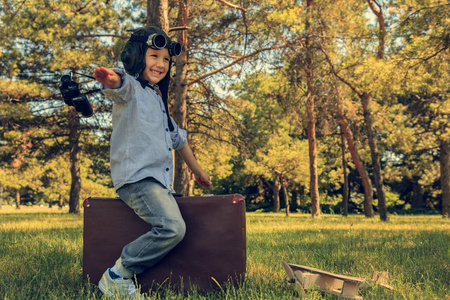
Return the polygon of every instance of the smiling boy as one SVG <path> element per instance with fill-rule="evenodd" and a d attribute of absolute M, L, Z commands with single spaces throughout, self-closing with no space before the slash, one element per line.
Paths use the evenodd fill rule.
<path fill-rule="evenodd" d="M 181 49 L 179 44 L 174 42 L 161 30 L 155 27 L 147 27 L 134 32 L 125 46 L 121 58 L 127 73 L 122 70 L 99 67 L 94 69 L 94 78 L 103 85 L 101 90 L 113 103 L 111 146 L 110 152 L 111 170 L 114 186 L 121 199 L 136 212 L 138 216 L 152 226 L 152 230 L 143 235 L 123 248 L 121 255 L 113 267 L 106 270 L 99 283 L 99 287 L 102 292 L 111 297 L 118 295 L 142 299 L 132 279 L 135 274 L 140 274 L 158 262 L 183 239 L 185 232 L 185 224 L 172 193 L 173 150 L 177 150 L 194 175 L 198 183 L 205 188 L 211 186 L 210 177 L 199 165 L 188 144 L 186 131 L 178 127 L 169 115 L 167 102 L 172 56 L 180 53 Z"/>
<path fill-rule="evenodd" d="M 162 80 L 166 75 L 168 71 L 171 58 L 167 48 L 159 49 L 153 49 L 149 47 L 146 52 L 145 57 L 145 61 L 146 67 L 141 74 L 140 77 L 146 80 L 151 84 L 156 84 Z M 115 89 L 119 88 L 122 84 L 122 80 L 120 75 L 112 70 L 103 67 L 99 67 L 94 69 L 94 76 L 97 80 L 105 85 L 111 89 Z"/>

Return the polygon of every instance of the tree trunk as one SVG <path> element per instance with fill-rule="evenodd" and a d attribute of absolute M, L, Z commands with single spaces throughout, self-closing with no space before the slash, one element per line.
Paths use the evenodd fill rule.
<path fill-rule="evenodd" d="M 58 205 L 59 209 L 62 209 L 64 204 L 64 200 L 62 199 L 64 199 L 61 194 L 59 194 L 59 198 Z"/>
<path fill-rule="evenodd" d="M 77 113 L 74 109 L 70 109 L 69 123 L 70 125 L 69 142 L 70 154 L 69 152 L 70 161 L 71 183 L 70 195 L 69 202 L 69 213 L 80 214 L 80 197 L 81 185 L 80 162 L 80 158 L 79 139 L 80 135 L 79 122 L 79 117 Z"/>
<path fill-rule="evenodd" d="M 418 178 L 414 178 L 413 176 L 413 183 L 412 181 L 413 187 L 413 191 L 411 207 L 413 209 L 417 209 L 422 208 L 425 206 L 423 194 L 422 187 L 418 182 Z"/>
<path fill-rule="evenodd" d="M 2 209 L 3 199 L 4 195 L 3 192 L 4 194 L 4 189 L 3 185 L 0 184 L 0 209 Z"/>
<path fill-rule="evenodd" d="M 282 185 L 284 200 L 286 208 L 286 216 L 289 216 L 290 212 L 289 198 L 287 192 L 286 182 L 283 179 L 283 183 Z"/>
<path fill-rule="evenodd" d="M 190 172 L 187 166 L 181 157 L 178 152 L 175 152 L 174 173 L 174 182 L 173 187 L 176 192 L 181 194 L 187 196 L 190 194 L 190 190 L 192 190 L 192 187 L 190 185 Z"/>
<path fill-rule="evenodd" d="M 386 206 L 386 202 L 385 193 L 380 162 L 375 131 L 373 126 L 373 122 L 371 108 L 371 97 L 368 93 L 364 93 L 361 98 L 363 107 L 364 117 L 368 139 L 371 155 L 375 183 L 377 194 L 380 217 L 381 221 L 389 221 L 389 217 Z"/>
<path fill-rule="evenodd" d="M 194 194 L 194 188 L 196 181 L 194 176 L 191 172 L 190 175 L 190 177 L 188 187 L 188 192 L 187 196 L 193 196 Z"/>
<path fill-rule="evenodd" d="M 348 147 L 351 154 L 352 159 L 361 177 L 364 188 L 364 213 L 366 217 L 370 218 L 374 215 L 372 206 L 373 200 L 373 190 L 371 181 L 367 171 L 364 166 L 360 158 L 353 140 L 352 132 L 348 126 L 344 116 L 342 110 L 338 104 L 336 112 L 339 125 L 347 140 Z"/>
<path fill-rule="evenodd" d="M 146 26 L 156 26 L 160 28 L 165 32 L 168 33 L 169 29 L 168 12 L 168 0 L 147 0 L 147 15 Z"/>
<path fill-rule="evenodd" d="M 295 186 L 291 192 L 292 195 L 291 200 L 291 209 L 295 212 L 297 211 L 298 207 L 298 193 L 296 189 L 295 190 Z"/>
<path fill-rule="evenodd" d="M 440 146 L 440 168 L 441 178 L 442 200 L 442 213 L 443 217 L 450 218 L 450 140 L 444 140 L 446 141 L 441 141 Z"/>
<path fill-rule="evenodd" d="M 264 177 L 259 177 L 263 180 L 259 180 L 258 186 L 257 191 L 258 189 L 256 200 L 256 202 L 263 202 L 265 199 L 265 193 L 264 182 L 266 182 L 267 183 Z"/>
<path fill-rule="evenodd" d="M 188 52 L 188 37 L 187 30 L 180 30 L 178 33 L 178 41 L 182 47 L 182 54 L 176 58 L 176 72 L 174 90 L 174 106 L 173 117 L 178 126 L 187 130 L 187 92 Z M 190 181 L 191 175 L 189 169 L 179 154 L 176 152 L 174 171 L 175 175 L 174 182 L 174 189 L 179 193 L 186 195 L 190 195 Z M 189 0 L 179 1 L 178 22 L 180 27 L 187 27 L 187 21 L 189 13 Z"/>
<path fill-rule="evenodd" d="M 308 19 L 306 21 L 306 28 L 307 36 L 305 42 L 306 50 L 305 67 L 304 67 L 306 75 L 307 89 L 307 108 L 308 130 L 309 153 L 310 165 L 310 184 L 311 206 L 311 214 L 314 219 L 320 217 L 320 202 L 318 186 L 317 155 L 316 145 L 315 118 L 315 111 L 314 113 L 315 103 L 314 73 L 313 66 L 313 52 L 310 40 L 310 36 L 312 36 L 312 26 L 313 22 L 312 17 L 312 10 L 313 0 L 307 0 Z"/>
<path fill-rule="evenodd" d="M 280 200 L 279 193 L 281 189 L 281 183 L 279 177 L 277 176 L 272 187 L 274 203 L 273 204 L 273 211 L 274 213 L 278 213 L 280 210 Z"/>
<path fill-rule="evenodd" d="M 19 189 L 16 189 L 15 194 L 15 199 L 16 209 L 20 209 L 21 204 L 20 202 L 21 198 L 20 191 Z"/>
<path fill-rule="evenodd" d="M 385 193 L 382 174 L 375 133 L 374 129 L 370 104 L 371 104 L 371 96 L 367 93 L 363 93 L 360 97 L 362 101 L 364 116 L 371 154 L 374 176 L 375 183 L 377 194 L 380 217 L 381 221 L 389 221 L 389 216 L 387 210 Z M 386 30 L 384 17 L 382 7 L 377 1 L 371 0 L 367 0 L 370 8 L 377 18 L 379 29 L 377 59 L 381 60 L 384 59 L 384 50 L 385 46 Z"/>
<path fill-rule="evenodd" d="M 320 201 L 318 187 L 318 182 L 317 159 L 316 142 L 315 127 L 314 104 L 314 96 L 309 92 L 307 107 L 308 113 L 308 134 L 309 150 L 310 172 L 310 182 L 311 204 L 311 213 L 313 218 L 317 218 L 320 217 Z"/>
<path fill-rule="evenodd" d="M 343 175 L 344 179 L 343 186 L 343 200 L 342 202 L 343 210 L 342 212 L 343 216 L 348 216 L 348 212 L 349 192 L 349 186 L 347 168 L 347 163 L 345 155 L 345 148 L 346 150 L 345 143 L 345 135 L 341 126 L 341 147 L 342 159 Z"/>

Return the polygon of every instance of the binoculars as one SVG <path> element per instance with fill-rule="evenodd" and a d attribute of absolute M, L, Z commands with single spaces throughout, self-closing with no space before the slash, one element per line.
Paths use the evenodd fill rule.
<path fill-rule="evenodd" d="M 62 95 L 65 103 L 70 106 L 74 106 L 77 112 L 81 113 L 85 117 L 91 117 L 93 114 L 93 110 L 91 105 L 87 98 L 86 94 L 80 92 L 79 88 L 79 84 L 72 80 L 72 76 L 68 75 L 63 75 L 60 80 L 60 82 L 58 85 Z"/>

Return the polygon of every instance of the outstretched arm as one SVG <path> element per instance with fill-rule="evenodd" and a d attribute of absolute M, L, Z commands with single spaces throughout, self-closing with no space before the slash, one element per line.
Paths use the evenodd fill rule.
<path fill-rule="evenodd" d="M 179 153 L 192 172 L 193 172 L 197 182 L 198 182 L 200 186 L 205 187 L 210 187 L 211 185 L 211 181 L 209 176 L 201 167 L 194 156 L 192 151 L 188 143 L 186 143 L 184 147 L 180 150 L 179 149 Z"/>
<path fill-rule="evenodd" d="M 122 81 L 120 75 L 119 75 L 112 70 L 107 68 L 102 67 L 98 67 L 93 70 L 94 74 L 94 78 L 99 82 L 111 89 L 115 89 L 119 88 L 122 84 Z"/>

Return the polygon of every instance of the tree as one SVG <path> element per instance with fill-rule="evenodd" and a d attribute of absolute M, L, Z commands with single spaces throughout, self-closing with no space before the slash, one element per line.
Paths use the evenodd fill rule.
<path fill-rule="evenodd" d="M 332 72 L 341 82 L 349 87 L 361 101 L 366 128 L 367 138 L 371 154 L 373 173 L 376 185 L 380 216 L 381 220 L 386 221 L 389 219 L 386 208 L 385 194 L 377 142 L 377 135 L 374 125 L 372 101 L 375 95 L 374 94 L 380 95 L 381 86 L 380 82 L 388 81 L 388 75 L 380 76 L 381 71 L 387 74 L 388 66 L 384 63 L 386 31 L 384 18 L 382 7 L 376 2 L 368 0 L 369 6 L 376 16 L 379 26 L 379 30 L 374 39 L 367 39 L 367 42 L 354 43 L 355 46 L 349 44 L 345 41 L 355 39 L 361 41 L 361 36 L 371 32 L 367 30 L 367 19 L 365 25 L 360 21 L 364 20 L 362 12 L 363 7 L 358 3 L 348 2 L 353 11 L 357 11 L 360 15 L 355 17 L 354 13 L 348 18 L 355 22 L 359 22 L 360 27 L 339 28 L 331 24 L 331 19 L 324 22 L 323 29 L 327 36 L 331 36 L 336 35 L 344 41 L 344 55 L 337 52 L 335 54 L 341 60 L 339 64 L 343 71 L 337 71 L 330 55 L 328 51 L 337 51 L 329 47 L 325 49 L 324 44 L 318 46 L 324 54 Z M 377 43 L 377 50 L 376 63 L 371 55 L 370 48 L 371 43 Z M 367 217 L 372 217 L 371 208 L 365 211 Z M 342 15 L 338 15 L 338 22 L 342 22 Z M 367 76 L 357 77 L 357 73 L 361 74 L 365 73 Z M 356 69 L 349 73 L 349 69 Z M 354 53 L 361 54 L 355 57 Z M 365 59 L 361 62 L 361 56 Z M 373 78 L 377 78 L 376 82 Z"/>
<path fill-rule="evenodd" d="M 343 138 L 345 137 L 352 160 L 357 169 L 362 181 L 364 188 L 364 213 L 367 218 L 373 216 L 373 210 L 372 206 L 373 198 L 373 194 L 372 183 L 368 173 L 360 157 L 355 143 L 353 138 L 353 134 L 346 120 L 342 107 L 341 100 L 338 95 L 338 98 L 335 103 L 335 111 L 336 117 L 342 133 Z"/>
<path fill-rule="evenodd" d="M 15 123 L 25 131 L 27 126 L 40 126 L 45 135 L 35 139 L 34 144 L 42 143 L 40 147 L 48 147 L 47 154 L 55 156 L 62 152 L 70 152 L 72 180 L 72 188 L 70 194 L 70 212 L 76 214 L 80 212 L 79 202 L 81 187 L 79 165 L 82 135 L 82 131 L 94 127 L 95 124 L 80 120 L 78 114 L 73 112 L 69 113 L 66 107 L 61 104 L 56 84 L 63 71 L 68 69 L 76 71 L 90 70 L 92 61 L 100 63 L 109 61 L 109 52 L 105 51 L 107 44 L 103 41 L 93 39 L 91 35 L 114 28 L 115 30 L 118 22 L 113 19 L 120 20 L 114 10 L 101 1 L 74 4 L 66 1 L 27 1 L 19 5 L 6 1 L 3 6 L 5 12 L 0 15 L 3 23 L 8 24 L 8 28 L 1 31 L 3 38 L 0 46 L 6 62 L 0 66 L 9 79 L 2 78 L 2 82 L 17 82 L 22 81 L 26 91 L 31 87 L 50 92 L 46 94 L 41 93 L 33 97 L 21 97 L 20 102 L 32 104 L 29 108 L 34 113 L 26 120 L 21 118 Z M 10 90 L 2 90 L 2 101 L 7 97 L 12 95 Z M 104 105 L 98 105 L 102 109 L 108 108 Z M 52 138 L 54 142 L 46 144 Z M 100 130 L 103 126 L 95 126 Z M 65 142 L 60 137 L 66 137 Z"/>
<path fill-rule="evenodd" d="M 341 145 L 342 159 L 343 175 L 344 179 L 343 186 L 343 194 L 342 207 L 343 205 L 342 212 L 343 216 L 348 216 L 349 193 L 349 186 L 347 168 L 347 162 L 345 152 L 346 154 L 345 139 L 345 134 L 343 130 L 341 128 Z"/>
<path fill-rule="evenodd" d="M 283 42 L 290 46 L 284 51 L 271 52 L 273 56 L 281 55 L 279 59 L 274 59 L 275 63 L 284 66 L 289 65 L 284 71 L 289 78 L 292 90 L 291 96 L 295 95 L 296 99 L 290 97 L 289 100 L 298 103 L 303 103 L 306 99 L 306 106 L 288 106 L 294 115 L 304 115 L 305 121 L 300 121 L 306 124 L 309 148 L 309 190 L 311 201 L 311 214 L 314 219 L 320 217 L 320 203 L 318 169 L 318 160 L 316 132 L 317 121 L 316 110 L 316 102 L 318 98 L 318 91 L 321 84 L 317 79 L 320 75 L 320 60 L 317 56 L 318 52 L 315 46 L 315 40 L 321 7 L 320 1 L 308 0 L 298 4 L 280 6 L 278 2 L 272 1 L 265 7 L 259 10 L 262 17 L 261 24 L 265 41 L 278 43 Z M 303 107 L 305 107 L 305 114 L 303 114 Z"/>
<path fill-rule="evenodd" d="M 372 101 L 370 93 L 365 92 L 362 94 L 357 96 L 361 97 L 366 127 L 371 154 L 374 176 L 377 193 L 379 213 L 381 221 L 388 221 L 389 218 L 386 206 L 386 200 L 381 167 L 380 162 L 380 158 L 372 115 L 371 101 Z M 382 60 L 385 58 L 385 44 L 386 34 L 385 21 L 382 6 L 373 0 L 367 0 L 370 8 L 375 15 L 376 15 L 379 27 L 377 54 L 377 59 Z"/>
<path fill-rule="evenodd" d="M 4 187 L 0 182 L 0 209 L 2 208 L 4 197 Z"/>
<path fill-rule="evenodd" d="M 240 148 L 245 159 L 244 164 L 248 174 L 261 178 L 272 191 L 273 197 L 273 212 L 280 212 L 280 191 L 283 190 L 288 214 L 287 188 L 288 182 L 304 184 L 307 180 L 307 148 L 305 140 L 301 140 L 291 134 L 293 129 L 289 119 L 278 101 L 280 88 L 283 84 L 283 79 L 280 75 L 257 74 L 247 77 L 243 84 L 236 87 L 239 92 L 239 97 L 246 101 L 245 108 L 242 112 L 245 126 L 242 133 L 245 149 Z"/>
<path fill-rule="evenodd" d="M 448 125 L 449 119 L 448 83 L 449 79 L 448 58 L 449 39 L 447 18 L 450 8 L 448 4 L 433 0 L 427 1 L 400 1 L 398 7 L 392 7 L 392 13 L 398 17 L 400 26 L 394 37 L 403 42 L 396 44 L 396 67 L 399 71 L 398 77 L 401 78 L 401 89 L 395 92 L 400 104 L 404 105 L 396 120 L 404 136 L 396 136 L 395 143 L 395 152 L 403 156 L 402 174 L 413 179 L 419 193 L 421 189 L 430 190 L 435 179 L 439 176 L 442 194 L 442 215 L 448 216 L 450 199 L 449 158 L 448 145 L 450 138 Z M 404 172 L 405 164 L 408 168 L 408 173 Z M 434 165 L 439 161 L 439 167 Z M 438 154 L 435 149 L 439 149 Z"/>
<path fill-rule="evenodd" d="M 178 33 L 178 39 L 185 51 L 177 59 L 177 71 L 175 79 L 174 100 L 174 117 L 177 123 L 188 130 L 188 136 L 195 154 L 200 151 L 206 151 L 197 145 L 201 139 L 205 139 L 211 142 L 219 142 L 230 143 L 235 136 L 233 132 L 237 123 L 236 115 L 233 111 L 234 105 L 232 97 L 224 96 L 221 90 L 226 88 L 225 82 L 231 83 L 239 74 L 239 65 L 256 57 L 263 50 L 250 48 L 251 52 L 247 54 L 245 50 L 248 32 L 248 24 L 255 24 L 253 19 L 246 18 L 247 8 L 231 4 L 227 1 L 181 1 L 178 5 L 178 25 L 174 28 Z M 189 194 L 193 189 L 193 181 L 188 170 L 182 162 L 180 157 L 176 154 L 175 165 L 175 189 L 184 194 Z M 210 146 L 211 151 L 215 152 L 214 146 Z"/>
<path fill-rule="evenodd" d="M 442 216 L 449 218 L 450 216 L 450 140 L 442 140 L 440 147 L 441 151 L 440 160 L 441 181 L 442 197 Z"/>
<path fill-rule="evenodd" d="M 22 81 L 0 80 L 0 114 L 1 118 L 0 137 L 0 148 L 1 168 L 0 185 L 8 190 L 14 191 L 15 195 L 16 208 L 20 209 L 21 195 L 21 190 L 27 188 L 37 188 L 40 186 L 38 160 L 33 151 L 36 147 L 36 139 L 42 136 L 43 130 L 34 126 L 29 103 L 23 103 L 23 99 L 40 97 L 49 94 L 46 89 L 39 90 L 39 85 L 27 85 Z"/>
<path fill-rule="evenodd" d="M 311 213 L 313 218 L 318 218 L 320 215 L 320 203 L 318 185 L 317 158 L 316 143 L 316 125 L 315 110 L 314 112 L 316 94 L 314 82 L 315 80 L 313 57 L 313 47 L 311 39 L 314 32 L 313 26 L 314 20 L 314 0 L 307 0 L 306 11 L 307 9 L 306 18 L 306 27 L 305 29 L 306 33 L 305 44 L 306 56 L 304 64 L 304 70 L 306 75 L 307 89 L 307 106 L 308 128 L 309 155 L 310 161 L 310 182 L 311 204 Z"/>
<path fill-rule="evenodd" d="M 338 134 L 343 134 L 352 157 L 348 164 L 351 177 L 354 164 L 365 185 L 365 215 L 373 216 L 371 175 L 376 189 L 375 207 L 380 207 L 380 219 L 394 200 L 398 207 L 419 206 L 440 207 L 447 216 L 450 191 L 448 177 L 448 25 L 447 18 L 449 6 L 437 0 L 415 1 L 338 1 L 333 4 L 319 0 L 296 3 L 270 0 L 263 3 L 243 2 L 239 5 L 223 0 L 169 2 L 165 0 L 126 2 L 121 9 L 110 1 L 73 2 L 33 1 L 2 1 L 0 12 L 1 31 L 0 92 L 0 166 L 5 178 L 0 178 L 6 194 L 16 194 L 8 176 L 21 176 L 34 171 L 32 187 L 21 184 L 16 195 L 29 193 L 58 199 L 58 195 L 47 193 L 47 189 L 54 189 L 49 180 L 59 175 L 64 185 L 67 178 L 49 169 L 41 172 L 36 165 L 62 157 L 72 161 L 72 212 L 78 212 L 79 198 L 98 184 L 111 188 L 106 162 L 111 104 L 98 94 L 88 95 L 96 112 L 95 118 L 84 119 L 63 104 L 57 86 L 62 71 L 68 69 L 89 75 L 93 65 L 115 66 L 130 30 L 155 21 L 184 46 L 183 56 L 176 58 L 170 97 L 175 121 L 189 131 L 189 140 L 196 156 L 218 182 L 213 191 L 239 191 L 250 194 L 253 202 L 275 195 L 294 198 L 305 190 L 323 201 L 332 193 L 338 193 L 335 185 L 342 173 L 338 159 Z M 307 134 L 315 148 L 317 183 L 314 179 L 314 156 L 310 160 L 311 183 L 304 187 L 305 178 L 286 168 L 303 161 Z M 186 168 L 176 160 L 176 180 L 184 194 L 198 193 Z M 268 102 L 262 102 L 236 90 L 229 90 L 231 83 L 238 83 Z M 263 135 L 258 130 L 256 120 L 264 115 L 272 116 Z M 90 80 L 75 74 L 84 91 L 97 87 Z M 272 91 L 265 91 L 264 83 L 248 88 L 248 83 L 266 77 Z M 289 162 L 290 155 L 298 150 L 299 157 Z M 270 103 L 274 111 L 264 110 L 263 103 Z M 259 171 L 254 173 L 244 173 L 245 166 Z M 86 165 L 91 168 L 90 176 L 83 175 Z M 22 162 L 20 168 L 12 167 L 19 157 Z M 159 22 L 152 14 L 168 16 Z M 296 151 L 288 146 L 301 142 Z M 287 153 L 283 158 L 275 155 L 280 151 Z M 392 192 L 399 194 L 396 200 Z"/>
<path fill-rule="evenodd" d="M 147 15 L 146 26 L 156 26 L 160 28 L 165 32 L 169 32 L 170 26 L 168 15 L 168 0 L 147 0 Z"/>
<path fill-rule="evenodd" d="M 185 0 L 183 1 L 179 1 L 178 16 L 178 26 L 182 28 L 178 32 L 178 41 L 182 47 L 182 51 L 181 56 L 177 57 L 176 66 L 177 73 L 176 74 L 174 88 L 174 111 L 173 116 L 176 123 L 183 128 L 187 128 L 187 108 L 188 86 L 188 50 L 189 46 L 188 33 L 188 22 L 190 1 Z M 191 195 L 190 186 L 192 186 L 190 178 L 191 176 L 190 172 L 180 156 L 177 152 L 175 155 L 175 174 L 174 189 L 179 192 L 185 195 Z"/>

